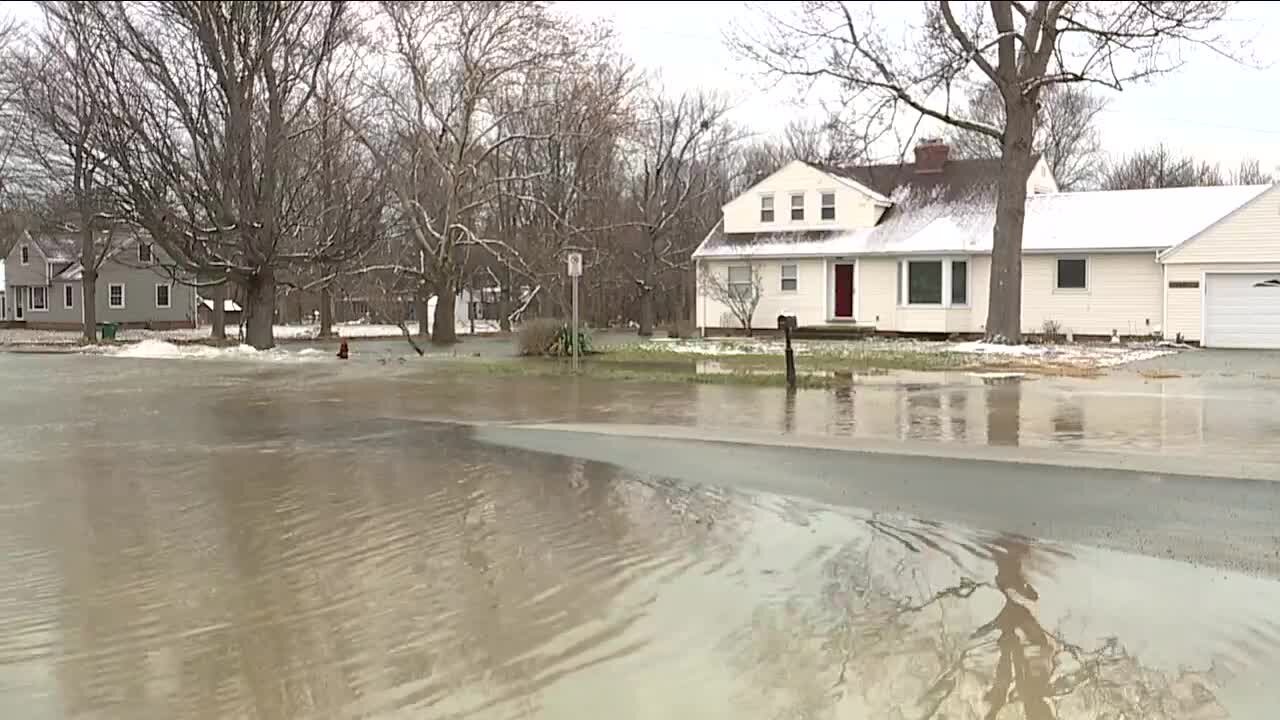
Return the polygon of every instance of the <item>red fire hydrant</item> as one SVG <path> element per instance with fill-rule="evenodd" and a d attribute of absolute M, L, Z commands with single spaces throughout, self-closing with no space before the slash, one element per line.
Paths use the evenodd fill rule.
<path fill-rule="evenodd" d="M 345 360 L 349 358 L 349 349 L 347 340 L 343 339 L 340 344 L 340 346 L 337 354 L 337 358 Z"/>

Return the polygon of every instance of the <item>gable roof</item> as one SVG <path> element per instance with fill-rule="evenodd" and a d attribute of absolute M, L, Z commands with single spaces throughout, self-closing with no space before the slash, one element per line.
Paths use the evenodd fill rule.
<path fill-rule="evenodd" d="M 868 196 L 874 203 L 887 207 L 892 204 L 891 200 L 886 196 L 850 177 L 833 172 L 828 167 L 801 160 L 792 160 L 757 181 L 728 201 L 725 206 L 736 201 L 749 193 L 754 189 L 788 168 L 798 164 L 805 166 L 828 175 L 843 185 Z"/>
<path fill-rule="evenodd" d="M 1251 205 L 1256 200 L 1271 191 L 1280 188 L 1280 184 L 1273 184 L 1264 188 L 1263 192 L 1243 203 L 1189 237 L 1162 251 L 1159 255 L 1159 259 L 1163 262 L 1193 243 L 1203 235 Z"/>
<path fill-rule="evenodd" d="M 48 262 L 71 262 L 77 260 L 79 256 L 79 244 L 74 238 L 59 235 L 39 233 L 28 233 L 26 239 L 18 244 L 29 244 L 37 247 Z"/>
<path fill-rule="evenodd" d="M 1157 251 L 1177 244 L 1192 237 L 1271 187 L 1260 185 L 1032 194 L 1027 198 L 1023 242 L 1024 252 Z M 760 234 L 749 239 L 713 232 L 696 252 L 695 257 L 788 256 L 817 256 L 871 254 L 899 254 L 990 253 L 995 219 L 995 197 L 979 183 L 966 192 L 910 192 L 878 226 L 817 237 L 787 237 L 798 233 Z"/>

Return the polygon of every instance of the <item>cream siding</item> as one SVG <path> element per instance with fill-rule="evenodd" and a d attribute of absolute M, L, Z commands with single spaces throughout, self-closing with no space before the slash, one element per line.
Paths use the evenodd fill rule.
<path fill-rule="evenodd" d="M 1204 274 L 1218 272 L 1255 272 L 1259 273 L 1280 272 L 1280 262 L 1261 263 L 1169 264 L 1165 266 L 1167 283 L 1180 282 L 1195 282 L 1199 284 L 1196 288 L 1166 288 L 1165 308 L 1166 312 L 1166 337 L 1173 338 L 1180 333 L 1185 341 L 1202 342 L 1202 306 L 1204 294 Z"/>
<path fill-rule="evenodd" d="M 1162 270 L 1153 252 L 1138 253 L 1039 255 L 1023 255 L 1022 327 L 1024 332 L 1039 333 L 1046 319 L 1060 322 L 1063 331 L 1084 335 L 1110 335 L 1114 329 L 1124 336 L 1145 336 L 1159 331 L 1162 323 Z M 1083 257 L 1087 259 L 1087 290 L 1056 290 L 1056 265 L 1058 257 Z"/>
<path fill-rule="evenodd" d="M 966 258 L 956 257 L 951 259 L 965 259 L 969 262 L 968 289 L 969 304 L 965 307 L 922 307 L 902 306 L 898 305 L 898 262 L 905 258 L 893 257 L 860 257 L 857 278 L 861 286 L 860 303 L 856 304 L 857 320 L 862 323 L 870 324 L 883 331 L 969 333 L 982 332 L 986 316 L 990 261 L 988 256 L 971 256 Z"/>
<path fill-rule="evenodd" d="M 1280 185 L 1265 192 L 1164 256 L 1163 261 L 1171 266 L 1175 264 L 1252 262 L 1259 263 L 1280 263 Z"/>
<path fill-rule="evenodd" d="M 795 315 L 800 326 L 820 325 L 826 323 L 826 260 L 821 258 L 787 259 L 754 259 L 749 263 L 760 271 L 763 287 L 761 300 L 752 319 L 752 328 L 777 328 L 776 318 L 780 314 Z M 727 306 L 705 295 L 699 283 L 697 302 L 697 326 L 719 328 L 726 327 L 736 328 L 740 325 Z M 704 260 L 698 264 L 699 279 L 704 273 L 712 272 L 726 279 L 729 266 L 749 264 L 744 260 Z M 781 291 L 781 270 L 783 265 L 797 265 L 797 289 L 793 291 Z"/>
<path fill-rule="evenodd" d="M 1033 194 L 1057 192 L 1059 188 L 1056 181 L 1051 172 L 1046 159 L 1042 156 L 1033 169 L 1028 178 L 1028 192 Z"/>
<path fill-rule="evenodd" d="M 1181 335 L 1187 341 L 1202 341 L 1204 282 L 1206 273 L 1223 272 L 1280 272 L 1280 186 L 1268 190 L 1163 257 L 1165 265 L 1164 310 L 1167 336 L 1171 338 Z M 1193 282 L 1199 286 L 1191 288 L 1169 288 L 1168 283 Z"/>
<path fill-rule="evenodd" d="M 875 225 L 883 211 L 871 198 L 842 179 L 832 176 L 799 161 L 788 164 L 724 206 L 724 232 L 729 233 L 760 232 L 781 232 L 802 230 L 845 229 L 868 227 Z M 820 219 L 821 192 L 836 192 L 836 216 L 834 220 L 824 221 Z M 805 200 L 804 221 L 790 220 L 791 197 L 792 193 L 803 193 Z M 773 194 L 774 222 L 765 223 L 760 222 L 761 196 Z"/>

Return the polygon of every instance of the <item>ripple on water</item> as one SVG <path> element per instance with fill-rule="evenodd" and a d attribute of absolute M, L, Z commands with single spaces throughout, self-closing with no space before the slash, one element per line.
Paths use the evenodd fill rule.
<path fill-rule="evenodd" d="M 607 464 L 477 444 L 459 430 L 342 416 L 298 418 L 280 407 L 252 412 L 217 399 L 181 423 L 147 415 L 89 431 L 86 444 L 65 442 L 65 451 L 13 455 L 0 478 L 0 668 L 0 705 L 6 717 L 529 717 L 626 718 L 926 717 L 982 717 L 1001 706 L 1005 717 L 1267 717 L 1275 703 L 1280 593 L 1272 582 L 1193 565 L 969 529 L 923 519 L 836 509 L 797 499 L 698 486 L 630 473 Z"/>

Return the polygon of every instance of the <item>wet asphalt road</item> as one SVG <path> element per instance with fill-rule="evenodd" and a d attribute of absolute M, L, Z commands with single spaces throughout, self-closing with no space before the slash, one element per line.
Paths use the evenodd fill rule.
<path fill-rule="evenodd" d="M 831 504 L 933 519 L 1016 534 L 1084 544 L 1280 578 L 1280 481 L 1207 477 L 1169 472 L 1141 472 L 1022 462 L 1002 462 L 948 457 L 946 448 L 936 448 L 937 457 L 843 450 L 753 446 L 734 441 L 735 433 L 722 433 L 727 442 L 686 441 L 591 432 L 591 426 L 576 426 L 572 431 L 495 425 L 475 428 L 477 439 L 496 444 L 608 463 L 634 471 L 716 486 L 789 495 Z"/>

